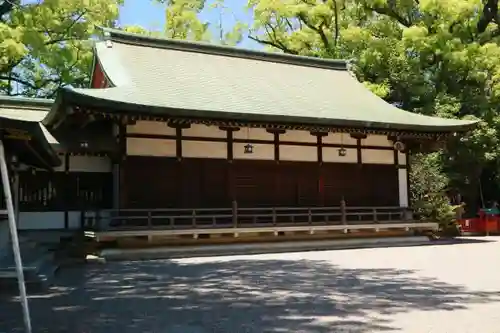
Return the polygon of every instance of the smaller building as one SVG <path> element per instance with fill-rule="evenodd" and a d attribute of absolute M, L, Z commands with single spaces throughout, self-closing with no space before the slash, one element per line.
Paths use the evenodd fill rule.
<path fill-rule="evenodd" d="M 39 121 L 39 119 L 31 120 L 26 117 L 21 116 L 14 112 L 11 113 L 7 111 L 0 113 L 0 132 L 2 163 L 2 178 L 0 181 L 0 205 L 1 209 L 0 214 L 6 217 L 10 212 L 5 208 L 7 207 L 4 186 L 5 184 L 9 185 L 10 181 L 4 179 L 4 174 L 7 179 L 11 178 L 14 190 L 15 204 L 12 197 L 8 199 L 18 208 L 18 196 L 19 178 L 17 172 L 20 168 L 33 167 L 43 170 L 47 170 L 51 171 L 55 167 L 59 166 L 61 162 L 56 153 L 53 146 L 48 142 L 47 138 L 49 135 Z M 10 231 L 8 220 L 0 220 L 0 266 L 2 266 L 6 261 L 10 263 L 8 256 L 11 252 Z"/>
<path fill-rule="evenodd" d="M 53 105 L 53 100 L 0 97 L 0 117 L 36 124 L 47 143 L 60 161 L 59 165 L 49 168 L 40 162 L 21 167 L 18 171 L 19 179 L 13 188 L 19 201 L 19 215 L 18 224 L 20 230 L 69 229 L 79 229 L 81 225 L 81 211 L 87 209 L 112 208 L 112 185 L 111 164 L 108 157 L 98 154 L 91 154 L 70 146 L 71 140 L 63 144 L 57 141 L 41 123 Z M 13 152 L 19 151 L 18 147 L 12 147 Z M 4 207 L 3 199 L 0 204 Z"/>

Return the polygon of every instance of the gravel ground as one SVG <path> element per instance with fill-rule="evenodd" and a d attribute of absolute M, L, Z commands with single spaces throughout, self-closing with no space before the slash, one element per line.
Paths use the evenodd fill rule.
<path fill-rule="evenodd" d="M 102 265 L 65 269 L 59 273 L 56 284 L 48 293 L 29 297 L 34 332 L 118 333 L 249 333 L 272 332 L 317 333 L 367 332 L 448 333 L 500 333 L 500 238 L 482 238 L 480 242 L 466 244 L 399 248 L 389 248 L 202 258 L 137 262 L 115 262 Z M 16 300 L 0 299 L 0 332 L 22 332 L 21 306 Z"/>

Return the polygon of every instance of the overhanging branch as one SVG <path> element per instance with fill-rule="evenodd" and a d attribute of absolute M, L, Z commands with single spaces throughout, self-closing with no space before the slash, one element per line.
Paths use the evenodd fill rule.
<path fill-rule="evenodd" d="M 400 23 L 402 25 L 406 27 L 410 27 L 412 23 L 409 19 L 403 17 L 394 10 L 388 7 L 379 7 L 381 6 L 373 7 L 365 6 L 365 9 L 372 11 L 379 14 L 388 16 L 394 19 Z"/>
<path fill-rule="evenodd" d="M 253 36 L 249 35 L 248 34 L 248 38 L 261 44 L 271 46 L 281 50 L 286 53 L 291 54 L 298 54 L 298 53 L 288 48 L 281 43 L 274 42 L 267 40 L 263 40 Z"/>

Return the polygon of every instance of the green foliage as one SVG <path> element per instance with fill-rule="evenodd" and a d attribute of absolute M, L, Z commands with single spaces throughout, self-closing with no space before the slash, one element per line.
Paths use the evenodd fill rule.
<path fill-rule="evenodd" d="M 368 88 L 391 103 L 396 103 L 406 110 L 440 117 L 481 119 L 482 123 L 478 129 L 467 135 L 455 138 L 450 144 L 442 160 L 443 169 L 449 174 L 452 184 L 468 194 L 469 200 L 474 201 L 479 177 L 487 167 L 499 167 L 491 162 L 500 158 L 499 142 L 500 120 L 500 29 L 498 25 L 498 9 L 491 6 L 492 1 L 484 2 L 480 0 L 396 0 L 328 0 L 319 2 L 299 0 L 249 0 L 248 5 L 255 17 L 251 30 L 250 38 L 277 51 L 288 53 L 328 58 L 352 59 L 352 69 L 360 81 L 364 82 Z"/>
<path fill-rule="evenodd" d="M 11 95 L 21 95 L 35 97 L 53 97 L 58 88 L 63 86 L 86 87 L 89 83 L 92 60 L 92 40 L 98 32 L 95 27 L 102 26 L 113 27 L 118 16 L 120 6 L 124 0 L 106 0 L 92 1 L 70 0 L 47 0 L 23 4 L 14 0 L 10 3 L 0 2 L 0 94 Z M 125 31 L 155 36 L 202 41 L 215 41 L 209 30 L 209 23 L 201 20 L 198 16 L 205 6 L 205 0 L 165 0 L 160 2 L 165 4 L 166 22 L 163 32 L 151 32 L 139 26 L 130 26 L 122 27 Z M 242 38 L 246 25 L 238 22 L 230 31 L 222 32 L 222 38 L 217 38 L 219 44 L 236 45 Z M 219 1 L 218 5 L 222 7 L 223 3 Z"/>
<path fill-rule="evenodd" d="M 421 216 L 424 219 L 444 223 L 453 221 L 456 215 L 456 207 L 451 206 L 445 192 L 448 186 L 448 177 L 443 173 L 441 159 L 442 157 L 440 153 L 432 153 L 427 155 L 421 154 L 416 154 L 412 157 L 410 162 L 412 166 L 410 176 L 410 183 L 411 205 L 417 215 Z"/>
<path fill-rule="evenodd" d="M 197 15 L 203 10 L 205 4 L 205 0 L 178 0 L 174 1 L 164 1 L 167 5 L 166 10 L 166 24 L 165 33 L 166 37 L 175 39 L 206 40 L 208 39 L 208 23 L 201 22 Z"/>
<path fill-rule="evenodd" d="M 246 25 L 242 22 L 238 22 L 228 31 L 224 31 L 222 24 L 222 17 L 234 14 L 226 7 L 223 0 L 216 0 L 207 8 L 205 0 L 158 0 L 158 2 L 165 4 L 166 18 L 165 27 L 163 37 L 178 39 L 183 39 L 210 42 L 215 44 L 232 45 L 238 44 L 243 39 L 243 33 L 246 29 Z M 221 18 L 220 22 L 208 22 L 200 20 L 200 13 L 206 9 L 218 11 Z M 215 28 L 216 34 L 209 28 Z"/>
<path fill-rule="evenodd" d="M 61 86 L 70 85 L 77 87 L 87 86 L 90 78 L 89 70 L 92 60 L 92 45 L 90 39 L 96 32 L 96 26 L 111 26 L 117 17 L 121 0 L 106 0 L 92 1 L 70 0 L 45 0 L 38 2 L 30 2 L 23 4 L 17 2 L 10 8 L 0 7 L 0 40 L 0 94 L 33 96 L 40 97 L 53 97 L 56 90 Z"/>

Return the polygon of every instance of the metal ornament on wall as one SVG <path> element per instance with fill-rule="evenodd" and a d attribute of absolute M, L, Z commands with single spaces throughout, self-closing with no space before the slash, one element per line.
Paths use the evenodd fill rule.
<path fill-rule="evenodd" d="M 405 144 L 402 142 L 398 140 L 399 141 L 394 142 L 393 146 L 395 150 L 396 150 L 400 152 L 404 152 L 404 151 L 406 148 Z"/>
<path fill-rule="evenodd" d="M 253 152 L 254 147 L 253 146 L 251 143 L 247 143 L 244 147 L 244 153 L 247 154 L 252 154 Z M 249 127 L 247 127 L 247 140 L 249 140 Z"/>
<path fill-rule="evenodd" d="M 340 133 L 341 137 L 341 148 L 338 149 L 338 155 L 341 157 L 345 157 L 347 155 L 347 151 L 343 146 L 343 133 Z"/>

